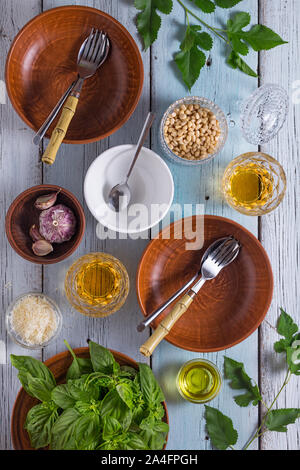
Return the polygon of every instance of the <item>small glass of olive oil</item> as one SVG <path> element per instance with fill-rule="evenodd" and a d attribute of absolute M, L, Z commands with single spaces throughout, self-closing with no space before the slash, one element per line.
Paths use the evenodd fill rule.
<path fill-rule="evenodd" d="M 286 189 L 286 177 L 283 168 L 275 159 L 268 155 L 260 152 L 249 152 L 238 157 L 231 161 L 225 170 L 222 182 L 223 193 L 229 205 L 243 214 L 255 216 L 260 216 L 270 212 L 276 208 L 282 202 Z"/>
<path fill-rule="evenodd" d="M 206 359 L 195 359 L 185 363 L 180 369 L 177 376 L 176 383 L 179 392 L 184 399 L 194 403 L 206 403 L 216 397 L 220 390 L 222 382 L 221 374 L 215 364 Z"/>
<path fill-rule="evenodd" d="M 65 289 L 66 295 L 71 305 L 82 314 L 94 317 L 105 317 L 119 310 L 124 303 L 127 297 L 129 289 L 129 278 L 125 267 L 120 261 L 111 255 L 104 253 L 90 253 L 83 256 L 74 262 L 69 269 L 66 275 L 65 282 Z"/>

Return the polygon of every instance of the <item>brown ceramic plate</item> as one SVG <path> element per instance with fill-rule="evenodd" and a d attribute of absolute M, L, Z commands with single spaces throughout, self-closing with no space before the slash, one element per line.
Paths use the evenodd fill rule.
<path fill-rule="evenodd" d="M 8 209 L 5 222 L 6 234 L 9 242 L 12 247 L 20 256 L 29 261 L 38 264 L 51 264 L 59 262 L 70 256 L 78 247 L 83 237 L 85 229 L 85 217 L 83 209 L 76 197 L 69 191 L 59 186 L 43 184 L 29 188 L 17 196 Z M 77 222 L 76 232 L 70 240 L 60 244 L 53 244 L 54 251 L 45 256 L 41 257 L 34 254 L 32 250 L 32 241 L 29 235 L 29 229 L 34 224 L 38 225 L 40 211 L 34 208 L 34 202 L 39 196 L 59 191 L 56 204 L 64 204 L 72 210 L 76 218 Z"/>
<path fill-rule="evenodd" d="M 24 425 L 28 411 L 35 405 L 39 403 L 38 400 L 28 395 L 22 387 L 18 394 L 13 408 L 11 422 L 11 433 L 13 446 L 15 450 L 34 450 L 31 446 L 29 436 L 27 432 L 24 428 Z M 58 384 L 64 383 L 67 371 L 72 361 L 72 357 L 68 351 L 64 351 L 45 361 L 45 365 L 49 367 L 53 374 Z M 110 349 L 116 361 L 121 365 L 126 365 L 138 369 L 138 364 L 131 358 L 119 352 Z M 82 347 L 73 350 L 78 357 L 85 358 L 89 357 L 89 347 Z M 165 414 L 164 421 L 169 423 L 168 414 L 165 402 L 164 401 Z"/>
<path fill-rule="evenodd" d="M 248 231 L 240 225 L 231 220 L 220 217 L 205 215 L 185 219 L 185 237 L 179 240 L 183 221 L 178 221 L 167 228 L 155 239 L 150 242 L 141 259 L 137 275 L 137 290 L 139 303 L 144 315 L 150 314 L 163 303 L 199 270 L 200 261 L 203 253 L 212 242 L 219 238 L 232 235 L 241 242 L 242 248 L 236 260 L 219 274 L 214 280 L 206 282 L 186 313 L 176 323 L 166 338 L 172 344 L 186 350 L 201 352 L 209 352 L 227 349 L 242 341 L 255 331 L 263 320 L 269 308 L 273 291 L 273 278 L 271 266 L 267 254 L 258 240 Z M 190 243 L 197 226 L 201 228 L 204 220 L 204 244 L 201 249 L 185 250 L 186 241 Z M 154 321 L 152 326 L 156 328 L 161 319 L 170 311 L 170 307 Z M 166 236 L 170 230 L 170 239 L 162 239 L 162 235 Z"/>
<path fill-rule="evenodd" d="M 77 109 L 69 128 L 64 142 L 77 144 L 90 142 L 105 138 L 121 127 L 129 119 L 137 104 L 143 87 L 143 64 L 137 45 L 127 30 L 116 19 L 97 9 L 83 6 L 65 6 L 49 10 L 35 17 L 23 27 L 14 40 L 7 58 L 6 67 L 6 82 L 8 94 L 15 109 L 28 126 L 37 131 L 68 87 L 77 76 L 76 69 L 77 57 L 80 46 L 93 27 L 107 32 L 111 43 L 111 48 L 108 58 L 95 75 L 85 81 Z M 56 120 L 45 136 L 49 137 Z"/>

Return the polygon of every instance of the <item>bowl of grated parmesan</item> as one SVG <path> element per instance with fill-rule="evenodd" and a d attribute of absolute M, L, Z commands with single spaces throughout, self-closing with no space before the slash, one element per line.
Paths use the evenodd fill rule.
<path fill-rule="evenodd" d="M 9 306 L 6 313 L 6 325 L 8 333 L 13 341 L 25 348 L 30 349 L 39 349 L 44 347 L 50 343 L 53 339 L 57 337 L 61 329 L 62 323 L 62 316 L 58 307 L 54 301 L 44 294 L 35 292 L 31 292 L 17 297 Z"/>

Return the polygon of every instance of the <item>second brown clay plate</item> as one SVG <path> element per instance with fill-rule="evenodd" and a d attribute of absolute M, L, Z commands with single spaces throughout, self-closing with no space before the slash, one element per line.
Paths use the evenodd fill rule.
<path fill-rule="evenodd" d="M 28 411 L 39 402 L 36 398 L 34 398 L 27 394 L 23 387 L 22 387 L 17 396 L 13 409 L 11 421 L 11 434 L 13 446 L 15 450 L 34 450 L 31 445 L 29 436 L 24 427 Z M 67 371 L 72 362 L 72 358 L 69 352 L 65 350 L 65 352 L 60 353 L 45 361 L 45 365 L 49 367 L 55 377 L 57 384 L 65 383 L 65 379 Z M 131 358 L 119 352 L 110 349 L 116 361 L 121 365 L 126 365 L 138 369 L 138 364 Z M 83 347 L 81 348 L 74 349 L 74 353 L 81 358 L 89 358 L 89 347 Z M 169 423 L 168 414 L 165 401 L 163 404 L 165 411 L 164 422 Z"/>
<path fill-rule="evenodd" d="M 49 10 L 37 16 L 24 26 L 15 38 L 7 58 L 6 67 L 6 82 L 8 94 L 15 109 L 23 120 L 34 130 L 38 130 L 68 87 L 77 78 L 77 56 L 81 45 L 92 29 L 96 28 L 107 33 L 111 43 L 111 47 L 107 60 L 91 78 L 85 80 L 76 112 L 67 133 L 65 143 L 86 143 L 104 138 L 116 131 L 128 120 L 137 105 L 143 85 L 143 64 L 137 45 L 129 33 L 119 22 L 109 15 L 97 9 L 83 6 L 65 6 Z M 58 118 L 57 117 L 45 137 L 50 136 Z"/>
<path fill-rule="evenodd" d="M 166 338 L 172 344 L 186 350 L 201 352 L 209 352 L 227 349 L 242 341 L 255 331 L 263 320 L 270 306 L 273 290 L 273 277 L 270 262 L 264 249 L 256 237 L 240 225 L 231 220 L 216 216 L 194 216 L 184 220 L 184 231 L 182 219 L 176 222 L 162 231 L 147 247 L 140 262 L 137 275 L 137 290 L 140 306 L 145 316 L 157 309 L 192 277 L 199 269 L 201 258 L 204 252 L 211 243 L 219 238 L 231 235 L 240 241 L 242 248 L 236 260 L 219 274 L 214 280 L 206 282 L 187 311 L 176 323 Z M 151 325 L 155 328 L 173 306 L 169 306 Z M 199 242 L 188 246 L 193 240 L 195 231 L 198 230 Z M 202 226 L 204 230 L 204 237 L 199 236 Z"/>

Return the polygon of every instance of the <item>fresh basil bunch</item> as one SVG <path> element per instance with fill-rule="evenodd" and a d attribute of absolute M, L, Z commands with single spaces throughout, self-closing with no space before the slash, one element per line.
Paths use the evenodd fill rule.
<path fill-rule="evenodd" d="M 26 392 L 41 402 L 30 409 L 26 418 L 25 427 L 29 434 L 32 446 L 38 448 L 49 446 L 53 450 L 119 450 L 148 449 L 159 450 L 163 448 L 169 427 L 163 420 L 165 413 L 163 405 L 164 396 L 149 366 L 145 364 L 139 364 L 139 370 L 118 364 L 109 350 L 91 341 L 89 342 L 90 359 L 76 357 L 66 340 L 65 343 L 74 359 L 67 372 L 65 384 L 57 385 L 52 372 L 41 362 L 31 357 L 11 355 L 11 364 L 19 370 L 18 377 Z"/>

